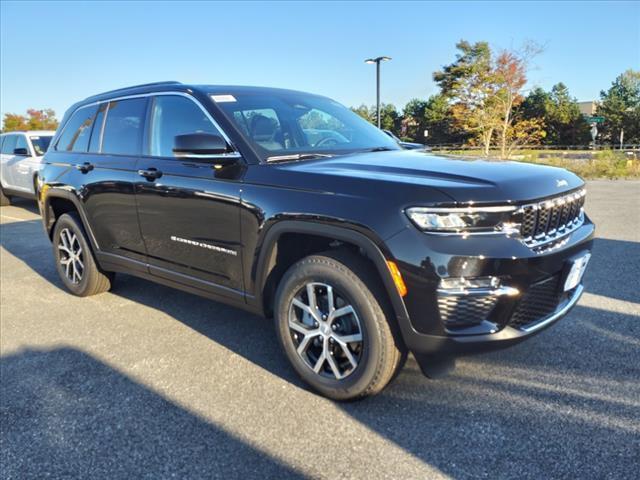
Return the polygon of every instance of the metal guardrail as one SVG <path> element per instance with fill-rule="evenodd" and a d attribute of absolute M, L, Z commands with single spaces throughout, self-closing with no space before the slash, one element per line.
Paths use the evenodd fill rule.
<path fill-rule="evenodd" d="M 533 145 L 517 147 L 512 151 L 535 150 L 550 150 L 554 151 L 563 150 L 600 151 L 604 150 L 625 151 L 636 151 L 640 150 L 640 144 L 623 144 L 621 149 L 620 145 L 608 145 L 595 145 L 595 149 L 593 145 Z M 434 150 L 441 150 L 446 151 L 450 150 L 477 151 L 483 150 L 483 146 L 475 146 L 455 144 L 428 144 L 428 146 Z M 489 152 L 495 152 L 499 149 L 493 148 Z"/>

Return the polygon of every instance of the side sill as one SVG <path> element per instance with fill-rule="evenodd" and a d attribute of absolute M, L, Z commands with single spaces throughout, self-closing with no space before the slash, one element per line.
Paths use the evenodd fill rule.
<path fill-rule="evenodd" d="M 97 256 L 100 266 L 105 270 L 129 274 L 147 280 L 229 305 L 262 316 L 262 312 L 246 302 L 244 293 L 206 281 L 149 265 L 145 263 L 117 255 L 103 252 L 98 252 Z"/>

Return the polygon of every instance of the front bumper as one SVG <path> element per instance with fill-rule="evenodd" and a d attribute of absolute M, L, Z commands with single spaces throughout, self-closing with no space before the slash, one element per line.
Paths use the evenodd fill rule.
<path fill-rule="evenodd" d="M 505 348 L 518 343 L 528 338 L 534 334 L 547 328 L 565 316 L 579 300 L 583 292 L 583 285 L 578 285 L 567 298 L 560 302 L 556 310 L 528 327 L 514 328 L 508 325 L 494 333 L 471 335 L 449 335 L 445 336 L 417 334 L 411 336 L 411 344 L 410 349 L 415 353 L 447 356 L 482 352 Z"/>
<path fill-rule="evenodd" d="M 409 293 L 404 298 L 407 317 L 398 319 L 405 345 L 417 356 L 445 357 L 504 348 L 520 342 L 553 324 L 569 312 L 579 299 L 583 291 L 582 283 L 568 292 L 561 292 L 568 266 L 572 259 L 591 251 L 595 226 L 585 217 L 585 222 L 568 236 L 562 247 L 550 252 L 536 253 L 516 239 L 501 236 L 471 237 L 464 238 L 431 236 L 409 228 L 387 241 L 403 276 Z M 490 277 L 499 277 L 502 286 L 483 297 L 474 299 L 470 306 L 454 304 L 456 315 L 475 317 L 466 325 L 447 322 L 448 301 L 438 289 L 441 278 L 458 277 Z M 550 303 L 539 295 L 549 291 L 558 296 Z"/>

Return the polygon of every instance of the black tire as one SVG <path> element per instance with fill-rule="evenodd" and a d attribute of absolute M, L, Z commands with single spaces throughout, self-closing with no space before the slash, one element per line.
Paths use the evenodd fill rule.
<path fill-rule="evenodd" d="M 378 393 L 391 381 L 406 359 L 406 351 L 392 324 L 387 304 L 386 295 L 378 279 L 376 270 L 364 259 L 347 251 L 338 250 L 306 257 L 290 267 L 282 278 L 277 290 L 275 300 L 275 321 L 278 338 L 291 364 L 302 379 L 314 389 L 329 398 L 342 401 L 359 399 Z M 358 318 L 362 340 L 357 346 L 359 356 L 357 364 L 344 378 L 338 378 L 330 364 L 317 373 L 313 370 L 307 353 L 298 354 L 297 349 L 308 334 L 299 334 L 289 328 L 289 317 L 295 296 L 299 300 L 304 287 L 311 282 L 331 286 L 335 298 L 344 297 L 344 303 L 352 306 L 356 313 L 352 318 Z M 334 342 L 332 357 L 335 366 L 337 355 L 344 354 Z M 316 345 L 329 345 L 321 343 L 323 337 L 313 337 L 319 344 L 306 343 L 313 348 L 325 348 Z M 319 292 L 328 291 L 321 286 Z M 317 354 L 318 362 L 322 356 Z M 323 308 L 328 309 L 326 302 Z"/>
<path fill-rule="evenodd" d="M 72 294 L 82 297 L 98 294 L 110 290 L 114 277 L 114 273 L 102 271 L 97 265 L 79 216 L 75 213 L 67 213 L 60 216 L 55 225 L 52 240 L 56 267 L 60 277 L 65 286 Z M 62 263 L 70 258 L 69 247 L 79 252 L 78 257 L 83 265 L 82 269 L 77 263 L 72 261 L 69 268 Z M 73 275 L 75 270 L 80 275 Z M 69 269 L 71 273 L 71 279 L 68 273 Z M 77 250 L 78 246 L 82 250 Z"/>
<path fill-rule="evenodd" d="M 11 205 L 11 198 L 4 193 L 4 189 L 0 186 L 0 206 L 7 206 Z"/>

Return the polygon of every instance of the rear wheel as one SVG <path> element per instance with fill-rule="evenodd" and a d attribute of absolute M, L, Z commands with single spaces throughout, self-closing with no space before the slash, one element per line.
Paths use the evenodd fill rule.
<path fill-rule="evenodd" d="M 385 302 L 382 291 L 376 283 L 375 273 L 361 258 L 347 252 L 327 252 L 323 254 L 306 257 L 292 266 L 283 277 L 276 294 L 276 311 L 275 320 L 279 339 L 289 360 L 300 377 L 316 390 L 330 398 L 338 400 L 352 400 L 377 393 L 383 389 L 401 366 L 406 356 L 400 342 L 396 340 L 384 310 Z"/>
<path fill-rule="evenodd" d="M 56 222 L 53 235 L 53 246 L 56 265 L 59 275 L 68 290 L 76 296 L 89 296 L 108 291 L 111 287 L 114 277 L 113 273 L 103 272 L 98 266 L 89 245 L 84 229 L 78 216 L 74 213 L 68 213 L 62 215 Z"/>

